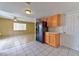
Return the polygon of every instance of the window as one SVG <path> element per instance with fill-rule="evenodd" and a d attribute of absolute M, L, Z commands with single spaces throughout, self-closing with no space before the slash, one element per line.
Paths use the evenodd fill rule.
<path fill-rule="evenodd" d="M 26 30 L 26 24 L 22 23 L 13 23 L 13 30 Z"/>

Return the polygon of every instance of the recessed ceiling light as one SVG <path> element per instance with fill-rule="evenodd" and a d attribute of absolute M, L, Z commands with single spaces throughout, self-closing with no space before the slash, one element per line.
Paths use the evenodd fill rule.
<path fill-rule="evenodd" d="M 25 9 L 26 14 L 30 15 L 31 13 L 32 15 L 32 10 L 31 9 L 27 9 L 26 11 Z"/>

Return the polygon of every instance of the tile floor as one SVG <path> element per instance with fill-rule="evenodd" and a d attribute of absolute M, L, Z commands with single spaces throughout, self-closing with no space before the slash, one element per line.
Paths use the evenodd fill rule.
<path fill-rule="evenodd" d="M 55 48 L 50 46 L 46 44 L 42 44 L 39 42 L 37 42 L 33 39 L 35 39 L 33 35 L 28 35 L 30 36 L 26 35 L 28 36 L 19 36 L 15 37 L 5 38 L 4 40 L 0 40 L 0 56 L 79 56 L 79 52 L 69 48 L 62 46 L 58 48 Z"/>

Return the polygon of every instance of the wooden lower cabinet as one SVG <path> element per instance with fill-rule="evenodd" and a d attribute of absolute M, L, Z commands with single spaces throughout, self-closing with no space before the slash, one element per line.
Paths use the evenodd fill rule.
<path fill-rule="evenodd" d="M 55 47 L 55 43 L 57 43 L 55 41 L 56 37 L 55 39 L 55 34 L 49 34 L 50 36 L 50 40 L 49 38 L 50 42 L 49 45 L 50 43 L 50 45 Z"/>
<path fill-rule="evenodd" d="M 59 47 L 60 45 L 60 34 L 50 34 L 50 40 L 49 38 L 50 42 L 49 44 L 54 47 Z"/>
<path fill-rule="evenodd" d="M 49 44 L 49 33 L 47 31 L 45 34 L 45 43 Z"/>
<path fill-rule="evenodd" d="M 49 45 L 50 45 L 54 47 L 59 47 L 60 45 L 60 34 L 54 34 L 46 33 L 45 40 L 45 42 Z"/>

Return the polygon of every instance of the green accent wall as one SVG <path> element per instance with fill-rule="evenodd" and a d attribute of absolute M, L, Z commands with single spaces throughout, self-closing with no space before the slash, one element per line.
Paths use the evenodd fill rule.
<path fill-rule="evenodd" d="M 27 30 L 14 31 L 13 28 L 13 24 L 15 21 L 9 19 L 1 18 L 0 19 L 0 32 L 2 36 L 8 35 L 6 36 L 15 35 L 20 35 L 31 34 L 35 33 L 35 23 L 29 22 L 17 21 L 15 22 L 20 23 L 25 23 L 27 26 L 26 25 L 27 29 Z"/>

